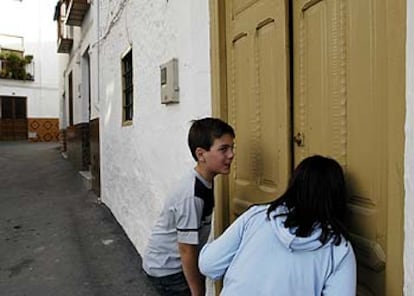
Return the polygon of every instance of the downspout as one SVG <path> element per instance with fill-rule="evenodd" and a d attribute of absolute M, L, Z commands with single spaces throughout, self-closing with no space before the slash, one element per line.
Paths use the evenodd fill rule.
<path fill-rule="evenodd" d="M 100 1 L 98 0 L 97 3 L 97 34 L 98 39 L 97 56 L 97 79 L 97 84 L 98 90 L 97 88 L 98 100 L 98 105 L 100 102 L 100 5 Z M 99 112 L 101 109 L 99 105 L 99 107 Z M 100 113 L 99 116 L 100 118 Z"/>
<path fill-rule="evenodd" d="M 97 47 L 97 92 L 98 99 L 97 97 L 98 111 L 98 140 L 99 162 L 99 193 L 98 202 L 100 203 L 102 199 L 102 195 L 103 191 L 102 189 L 103 185 L 102 178 L 102 171 L 103 165 L 102 167 L 103 160 L 102 155 L 102 133 L 103 129 L 102 112 L 100 96 L 100 40 L 101 36 L 100 31 L 100 0 L 97 0 L 97 36 L 98 40 Z"/>

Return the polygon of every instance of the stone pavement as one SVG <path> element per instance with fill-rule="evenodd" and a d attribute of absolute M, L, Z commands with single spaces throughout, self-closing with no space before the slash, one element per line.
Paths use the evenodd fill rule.
<path fill-rule="evenodd" d="M 97 197 L 85 188 L 78 172 L 74 170 L 71 164 L 61 157 L 57 143 L 0 142 L 0 296 L 90 296 L 157 295 L 151 287 L 141 270 L 141 259 L 127 237 L 106 206 L 100 203 Z"/>

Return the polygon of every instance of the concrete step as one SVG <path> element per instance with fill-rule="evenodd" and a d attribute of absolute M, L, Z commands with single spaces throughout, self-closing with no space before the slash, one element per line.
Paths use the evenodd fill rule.
<path fill-rule="evenodd" d="M 83 183 L 88 190 L 91 190 L 92 188 L 92 175 L 90 171 L 79 171 L 79 173 L 82 177 L 82 179 Z"/>

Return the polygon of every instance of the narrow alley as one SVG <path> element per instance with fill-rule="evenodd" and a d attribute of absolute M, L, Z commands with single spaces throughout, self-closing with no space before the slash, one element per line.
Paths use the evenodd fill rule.
<path fill-rule="evenodd" d="M 106 206 L 100 203 L 96 195 L 85 189 L 79 174 L 60 154 L 58 143 L 0 142 L 0 296 L 46 296 L 57 295 L 62 296 L 117 295 L 156 295 L 149 285 L 145 276 L 140 270 L 141 260 L 135 249 Z"/>

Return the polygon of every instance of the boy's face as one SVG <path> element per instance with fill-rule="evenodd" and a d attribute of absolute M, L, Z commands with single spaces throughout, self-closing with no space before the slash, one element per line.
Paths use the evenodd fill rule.
<path fill-rule="evenodd" d="M 206 149 L 203 153 L 203 157 L 206 171 L 210 174 L 214 175 L 221 174 L 229 174 L 232 161 L 234 157 L 234 150 L 233 152 L 234 144 L 234 138 L 228 134 L 224 134 L 223 136 L 214 140 L 213 144 L 207 152 Z"/>

